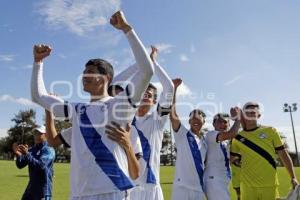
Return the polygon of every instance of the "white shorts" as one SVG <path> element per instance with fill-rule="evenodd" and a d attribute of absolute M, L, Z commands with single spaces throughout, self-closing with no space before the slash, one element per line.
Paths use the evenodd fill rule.
<path fill-rule="evenodd" d="M 174 184 L 173 186 L 172 199 L 173 200 L 204 200 L 206 199 L 205 194 L 201 191 L 193 190 L 183 186 Z"/>
<path fill-rule="evenodd" d="M 161 187 L 159 184 L 155 185 L 156 184 L 145 184 L 134 187 L 130 192 L 130 199 L 133 200 L 164 200 L 164 199 Z"/>
<path fill-rule="evenodd" d="M 130 197 L 128 192 L 126 191 L 120 191 L 118 192 L 108 193 L 96 195 L 87 196 L 79 197 L 71 197 L 70 200 L 130 200 Z"/>
<path fill-rule="evenodd" d="M 229 185 L 230 179 L 228 179 L 216 178 L 212 176 L 209 178 L 205 178 L 204 184 L 204 188 L 207 199 L 212 200 L 221 200 L 219 199 L 226 200 L 230 200 Z"/>

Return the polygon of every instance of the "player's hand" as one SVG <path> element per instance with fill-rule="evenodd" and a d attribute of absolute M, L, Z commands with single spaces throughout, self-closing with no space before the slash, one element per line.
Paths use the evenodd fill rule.
<path fill-rule="evenodd" d="M 22 154 L 19 148 L 17 143 L 13 143 L 12 148 L 12 149 L 16 156 L 21 156 Z"/>
<path fill-rule="evenodd" d="M 293 187 L 293 190 L 298 184 L 299 186 L 298 180 L 295 178 L 294 177 L 291 181 L 291 183 Z"/>
<path fill-rule="evenodd" d="M 105 131 L 109 139 L 110 139 L 116 142 L 122 147 L 126 150 L 127 150 L 132 146 L 131 143 L 130 137 L 131 135 L 131 127 L 128 123 L 126 127 L 126 128 L 121 127 L 118 123 L 113 122 L 110 124 L 105 126 L 106 130 Z"/>
<path fill-rule="evenodd" d="M 111 25 L 115 27 L 117 29 L 124 31 L 124 33 L 125 33 L 129 32 L 132 28 L 131 27 L 128 23 L 125 17 L 123 12 L 121 11 L 117 11 L 116 13 L 111 16 L 110 21 Z"/>
<path fill-rule="evenodd" d="M 40 44 L 38 45 L 34 45 L 33 50 L 34 60 L 37 64 L 38 63 L 42 62 L 44 58 L 48 57 L 51 53 L 52 49 L 50 46 L 44 44 Z"/>
<path fill-rule="evenodd" d="M 158 54 L 158 50 L 155 46 L 151 46 L 151 50 L 150 57 L 153 63 L 156 59 Z"/>
<path fill-rule="evenodd" d="M 18 146 L 20 150 L 20 152 L 24 155 L 28 154 L 28 145 L 26 144 L 24 145 L 20 145 Z"/>
<path fill-rule="evenodd" d="M 176 89 L 182 84 L 182 80 L 179 78 L 174 79 L 172 80 L 174 85 L 175 90 Z"/>
<path fill-rule="evenodd" d="M 239 107 L 232 107 L 230 110 L 231 119 L 235 121 L 236 120 L 241 120 L 242 111 L 241 110 Z"/>

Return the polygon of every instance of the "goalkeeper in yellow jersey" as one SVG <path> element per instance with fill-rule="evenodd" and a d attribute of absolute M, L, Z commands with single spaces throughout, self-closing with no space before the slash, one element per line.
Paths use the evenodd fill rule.
<path fill-rule="evenodd" d="M 241 157 L 241 168 L 240 177 L 241 181 L 240 185 L 241 191 L 241 200 L 274 200 L 276 197 L 276 187 L 278 186 L 278 182 L 275 158 L 276 158 L 276 153 L 287 170 L 290 176 L 292 186 L 294 187 L 299 184 L 295 175 L 294 168 L 290 157 L 285 148 L 280 136 L 275 128 L 266 126 L 259 125 L 257 121 L 260 117 L 259 104 L 252 102 L 248 102 L 243 106 L 242 122 L 243 130 L 233 139 L 231 149 L 231 160 L 233 161 Z"/>

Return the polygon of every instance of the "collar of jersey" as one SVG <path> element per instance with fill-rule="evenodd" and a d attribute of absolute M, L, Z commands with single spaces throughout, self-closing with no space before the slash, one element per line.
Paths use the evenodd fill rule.
<path fill-rule="evenodd" d="M 252 129 L 248 129 L 248 130 L 243 129 L 243 131 L 247 132 L 251 132 L 256 130 L 260 128 L 261 126 L 259 124 L 258 126 Z"/>

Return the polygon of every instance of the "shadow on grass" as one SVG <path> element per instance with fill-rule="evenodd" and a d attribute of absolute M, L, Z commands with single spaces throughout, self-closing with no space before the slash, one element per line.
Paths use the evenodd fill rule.
<path fill-rule="evenodd" d="M 29 175 L 16 175 L 16 177 L 24 178 L 25 177 L 29 177 Z"/>
<path fill-rule="evenodd" d="M 172 185 L 174 183 L 172 182 L 162 182 L 159 184 L 164 185 Z"/>

